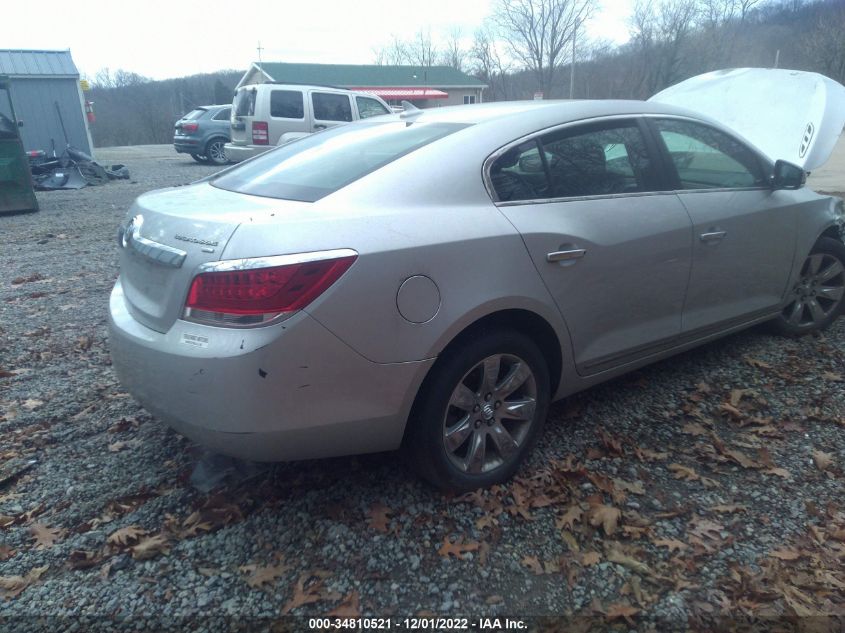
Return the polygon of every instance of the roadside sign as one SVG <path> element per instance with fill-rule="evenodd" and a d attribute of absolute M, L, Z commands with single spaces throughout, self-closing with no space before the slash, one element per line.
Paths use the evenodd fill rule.
<path fill-rule="evenodd" d="M 539 91 L 534 93 L 534 100 L 543 100 L 544 96 L 544 93 Z"/>
<path fill-rule="evenodd" d="M 89 91 L 90 87 L 89 82 L 85 79 L 81 79 L 80 82 L 80 86 L 82 91 Z"/>

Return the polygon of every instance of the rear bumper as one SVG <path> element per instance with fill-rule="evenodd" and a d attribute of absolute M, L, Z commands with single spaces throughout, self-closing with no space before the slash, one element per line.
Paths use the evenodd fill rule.
<path fill-rule="evenodd" d="M 113 365 L 122 384 L 145 408 L 185 436 L 220 453 L 257 461 L 298 460 L 396 449 L 400 444 L 412 400 L 432 361 L 378 365 L 363 358 L 303 311 L 275 326 L 240 330 L 199 325 L 178 320 L 166 334 L 153 331 L 136 321 L 127 309 L 119 280 L 110 297 L 109 339 Z"/>
<path fill-rule="evenodd" d="M 226 157 L 233 162 L 240 162 L 258 155 L 276 147 L 271 145 L 264 146 L 252 145 L 238 145 L 231 143 L 227 143 L 225 146 Z"/>
<path fill-rule="evenodd" d="M 200 139 L 196 139 L 185 137 L 175 137 L 173 142 L 174 148 L 177 153 L 185 153 L 194 154 L 199 153 L 202 148 L 202 145 Z"/>

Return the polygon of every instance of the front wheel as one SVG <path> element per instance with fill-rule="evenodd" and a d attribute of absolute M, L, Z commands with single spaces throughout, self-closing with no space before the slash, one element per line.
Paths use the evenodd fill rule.
<path fill-rule="evenodd" d="M 845 294 L 845 244 L 832 238 L 822 237 L 816 244 L 802 266 L 800 277 L 791 290 L 784 308 L 773 324 L 778 332 L 791 336 L 798 336 L 827 328 L 843 312 L 843 294 Z"/>
<path fill-rule="evenodd" d="M 205 164 L 207 161 L 206 157 L 192 152 L 191 156 L 196 162 Z"/>
<path fill-rule="evenodd" d="M 541 431 L 550 401 L 549 373 L 545 358 L 531 339 L 515 331 L 497 330 L 487 332 L 445 352 L 432 370 L 434 372 L 424 386 L 409 423 L 404 445 L 412 463 L 421 475 L 440 488 L 462 492 L 500 483 L 510 478 L 530 451 Z"/>

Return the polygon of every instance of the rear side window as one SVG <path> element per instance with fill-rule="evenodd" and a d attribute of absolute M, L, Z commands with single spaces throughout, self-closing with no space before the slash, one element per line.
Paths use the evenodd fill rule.
<path fill-rule="evenodd" d="M 337 126 L 327 130 L 278 147 L 223 174 L 211 181 L 214 186 L 231 191 L 274 198 L 313 202 L 336 191 L 393 161 L 467 126 L 462 124 L 446 123 L 409 123 L 404 121 L 384 123 L 359 123 L 349 126 Z"/>
<path fill-rule="evenodd" d="M 760 161 L 754 153 L 742 143 L 730 136 L 706 125 L 685 121 L 669 119 L 662 119 L 654 121 L 677 172 L 681 189 L 738 188 L 765 186 L 765 179 Z"/>
<path fill-rule="evenodd" d="M 361 119 L 388 114 L 388 111 L 381 103 L 374 99 L 366 97 L 360 97 L 356 97 L 356 102 Z"/>
<path fill-rule="evenodd" d="M 241 88 L 236 93 L 233 105 L 236 116 L 253 116 L 255 110 L 256 90 L 253 86 L 252 88 Z"/>
<path fill-rule="evenodd" d="M 201 118 L 207 111 L 201 108 L 197 109 L 191 111 L 187 114 L 182 117 L 183 120 L 195 120 Z"/>
<path fill-rule="evenodd" d="M 231 116 L 231 108 L 223 108 L 214 115 L 213 120 L 217 120 L 219 121 L 223 120 L 228 121 Z"/>
<path fill-rule="evenodd" d="M 312 100 L 314 115 L 314 119 L 320 120 L 339 121 L 348 122 L 352 121 L 352 113 L 350 100 L 348 95 L 340 94 L 314 92 L 312 95 Z"/>
<path fill-rule="evenodd" d="M 299 91 L 283 90 L 272 90 L 270 98 L 270 113 L 272 117 L 279 118 L 300 119 L 304 119 L 304 110 L 303 93 Z"/>
<path fill-rule="evenodd" d="M 654 169 L 641 132 L 635 122 L 615 122 L 567 129 L 545 135 L 509 150 L 494 163 L 491 169 L 491 180 L 499 201 L 510 201 L 619 194 L 654 190 Z"/>

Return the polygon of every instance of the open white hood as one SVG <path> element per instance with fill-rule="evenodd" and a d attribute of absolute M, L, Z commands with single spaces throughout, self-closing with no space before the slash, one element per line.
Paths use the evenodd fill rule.
<path fill-rule="evenodd" d="M 845 125 L 845 87 L 821 74 L 782 69 L 741 68 L 715 71 L 694 77 L 670 87 L 651 97 L 649 101 L 670 104 L 701 113 L 732 129 L 752 143 L 772 160 L 782 159 L 803 167 L 807 172 L 816 169 L 827 161 Z"/>

